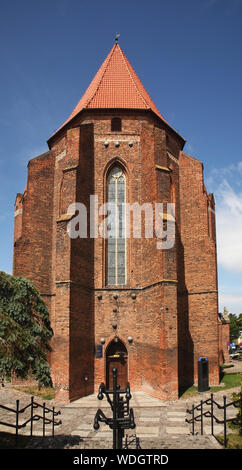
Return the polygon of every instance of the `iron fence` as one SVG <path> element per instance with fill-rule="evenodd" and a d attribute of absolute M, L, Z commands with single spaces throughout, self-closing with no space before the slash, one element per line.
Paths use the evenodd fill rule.
<path fill-rule="evenodd" d="M 8 422 L 4 421 L 0 421 L 0 425 L 10 427 L 15 429 L 15 434 L 16 444 L 18 440 L 19 430 L 26 427 L 30 423 L 30 436 L 33 437 L 33 424 L 34 422 L 42 420 L 42 436 L 45 437 L 46 431 L 46 425 L 51 424 L 52 428 L 52 437 L 54 437 L 55 426 L 62 424 L 61 420 L 56 421 L 54 418 L 62 413 L 59 411 L 55 411 L 55 407 L 50 408 L 46 407 L 45 403 L 42 404 L 35 402 L 33 395 L 29 404 L 22 408 L 20 408 L 20 401 L 16 399 L 16 405 L 15 409 L 0 404 L 0 408 L 11 413 L 15 414 L 15 422 L 13 423 Z M 28 409 L 30 409 L 30 416 L 24 423 L 20 424 L 19 421 L 19 417 Z M 42 409 L 42 415 L 34 412 L 38 409 Z M 49 417 L 45 416 L 50 413 Z"/>
<path fill-rule="evenodd" d="M 136 434 L 132 435 L 127 435 L 125 436 L 124 449 L 129 449 L 133 443 L 134 444 L 136 449 L 141 449 L 139 437 L 138 438 Z"/>
<path fill-rule="evenodd" d="M 200 422 L 200 432 L 203 436 L 204 428 L 204 417 L 210 418 L 211 430 L 211 434 L 214 435 L 214 425 L 215 423 L 223 425 L 224 447 L 227 448 L 227 423 L 232 423 L 239 426 L 240 430 L 240 433 L 242 433 L 242 393 L 239 394 L 239 398 L 228 403 L 225 395 L 223 398 L 223 403 L 222 405 L 215 401 L 212 392 L 211 395 L 207 400 L 201 400 L 197 406 L 192 405 L 191 410 L 187 409 L 187 413 L 191 414 L 193 416 L 189 419 L 186 419 L 186 422 L 192 424 L 192 435 L 196 434 L 195 433 L 195 422 Z M 239 413 L 234 418 L 229 418 L 227 414 L 227 409 L 231 407 L 239 408 Z M 222 418 L 215 415 L 215 410 L 223 410 L 223 416 Z M 211 406 L 209 410 L 204 410 L 205 405 Z"/>

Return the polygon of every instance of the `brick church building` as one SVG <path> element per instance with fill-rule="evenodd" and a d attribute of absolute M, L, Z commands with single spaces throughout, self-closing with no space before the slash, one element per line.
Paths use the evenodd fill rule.
<path fill-rule="evenodd" d="M 111 388 L 111 369 L 116 366 L 121 387 L 129 380 L 132 391 L 141 391 L 165 400 L 177 399 L 180 390 L 197 382 L 199 357 L 206 356 L 209 362 L 209 384 L 219 384 L 219 344 L 215 209 L 213 195 L 207 193 L 203 179 L 203 163 L 183 152 L 185 140 L 162 116 L 151 99 L 119 45 L 115 43 L 93 80 L 68 119 L 48 140 L 49 151 L 29 161 L 27 184 L 23 194 L 17 193 L 15 208 L 14 255 L 13 274 L 23 276 L 33 281 L 49 308 L 51 323 L 54 332 L 50 362 L 53 381 L 58 398 L 68 401 L 96 392 L 100 383 L 104 381 Z M 175 218 L 165 212 L 163 218 L 164 227 L 171 218 L 175 227 L 175 242 L 170 249 L 157 249 L 157 237 L 108 238 L 95 236 L 70 238 L 67 227 L 76 215 L 68 207 L 77 201 L 87 208 L 88 232 L 93 221 L 90 204 L 90 195 L 98 196 L 98 205 L 112 200 L 117 206 L 124 202 L 132 204 L 163 203 L 165 208 L 168 202 L 175 204 Z M 98 221 L 103 218 L 98 212 Z"/>

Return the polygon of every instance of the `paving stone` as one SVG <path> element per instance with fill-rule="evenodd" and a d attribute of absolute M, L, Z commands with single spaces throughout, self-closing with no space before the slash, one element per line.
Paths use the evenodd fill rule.
<path fill-rule="evenodd" d="M 148 426 L 144 426 L 146 427 L 140 426 L 139 425 L 136 427 L 136 431 L 137 435 L 144 433 L 149 434 L 157 434 L 158 436 L 159 428 L 160 427 L 154 426 L 156 427 Z"/>
<path fill-rule="evenodd" d="M 178 423 L 183 422 L 184 424 L 185 418 L 184 420 L 184 415 L 183 417 L 175 416 L 173 417 L 168 417 L 167 421 L 172 422 L 180 422 Z"/>
<path fill-rule="evenodd" d="M 77 429 L 79 430 L 73 431 L 71 433 L 72 437 L 73 436 L 88 437 L 90 433 L 90 431 L 88 431 Z"/>
<path fill-rule="evenodd" d="M 109 432 L 99 432 L 97 436 L 95 437 L 97 440 L 104 439 L 109 438 L 107 439 L 112 439 L 112 432 L 108 433 Z"/>
<path fill-rule="evenodd" d="M 166 432 L 169 434 L 188 434 L 190 433 L 188 428 L 184 426 L 185 427 L 177 426 L 172 426 L 168 427 L 167 425 L 166 430 Z"/>
<path fill-rule="evenodd" d="M 151 410 L 146 408 L 141 408 L 143 409 L 137 409 L 135 410 L 137 415 L 143 414 L 142 415 L 153 417 L 151 416 L 160 416 L 163 411 L 155 409 Z M 135 409 L 134 407 L 131 408 Z"/>
<path fill-rule="evenodd" d="M 11 426 L 0 425 L 0 432 L 4 432 L 15 433 L 15 432 L 14 428 L 10 427 Z"/>
<path fill-rule="evenodd" d="M 41 436 L 42 438 L 43 434 L 43 431 L 41 430 L 34 430 L 33 435 L 34 436 Z M 46 432 L 45 434 L 46 436 L 51 435 L 51 433 Z"/>
<path fill-rule="evenodd" d="M 173 402 L 163 402 L 157 399 L 151 398 L 146 394 L 134 392 L 130 404 L 134 411 L 136 430 L 125 430 L 125 434 L 136 434 L 140 439 L 141 449 L 167 449 L 171 448 L 192 449 L 221 448 L 214 437 L 210 435 L 211 425 L 211 418 L 204 418 L 204 435 L 200 436 L 200 423 L 195 423 L 195 436 L 191 435 L 191 425 L 185 422 L 186 417 L 191 418 L 191 415 L 186 414 L 186 408 L 191 409 L 192 403 L 197 405 L 201 399 L 200 395 L 184 400 L 180 399 Z M 49 437 L 46 429 L 47 436 L 42 440 L 42 422 L 34 422 L 34 438 L 30 440 L 27 448 L 68 448 L 79 449 L 92 448 L 96 449 L 112 448 L 112 430 L 103 423 L 98 431 L 93 430 L 94 417 L 98 408 L 102 408 L 107 416 L 111 417 L 112 413 L 106 399 L 102 401 L 97 400 L 95 394 L 65 405 L 61 405 L 61 415 L 56 419 L 61 419 L 63 424 L 55 429 L 55 438 Z M 20 399 L 20 407 L 26 406 L 30 401 L 30 395 L 9 388 L 0 394 L 0 403 L 11 408 L 15 407 L 16 399 Z M 223 404 L 223 396 L 226 392 L 228 398 L 232 391 L 216 392 L 216 401 Z M 223 433 L 223 427 L 214 423 L 214 432 Z M 19 433 L 27 435 L 29 431 L 26 426 Z M 48 404 L 59 409 L 59 405 L 53 401 Z M 203 401 L 210 397 L 210 393 L 202 396 Z M 228 411 L 228 417 L 232 414 L 232 406 Z M 39 398 L 35 398 L 38 403 L 44 402 Z M 1 421 L 7 417 L 1 415 Z M 10 428 L 10 432 L 15 432 L 14 428 Z M 2 425 L 2 429 L 6 431 L 6 427 Z M 238 410 L 234 409 L 235 416 Z M 207 410 L 211 409 L 208 405 Z"/>
<path fill-rule="evenodd" d="M 90 432 L 89 433 L 93 431 L 94 430 L 92 426 L 90 426 L 80 425 L 80 427 L 76 427 L 77 430 L 86 431 Z"/>
<path fill-rule="evenodd" d="M 215 426 L 214 427 L 214 432 L 215 436 L 217 434 L 223 434 L 224 430 L 224 426 L 222 425 L 217 425 Z M 210 435 L 211 433 L 211 426 L 206 426 L 206 424 L 203 428 L 203 433 L 207 435 Z"/>
<path fill-rule="evenodd" d="M 159 417 L 155 418 L 157 417 L 140 417 L 139 420 L 141 422 L 145 422 L 152 423 L 159 422 L 160 420 L 160 418 Z"/>

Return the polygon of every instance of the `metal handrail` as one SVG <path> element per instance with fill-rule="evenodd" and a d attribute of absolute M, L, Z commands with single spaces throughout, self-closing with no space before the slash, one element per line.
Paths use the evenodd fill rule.
<path fill-rule="evenodd" d="M 18 431 L 27 426 L 30 422 L 30 436 L 33 437 L 33 422 L 41 420 L 43 421 L 43 438 L 45 435 L 45 426 L 52 423 L 52 437 L 54 437 L 54 427 L 62 424 L 62 420 L 56 421 L 54 418 L 62 413 L 60 411 L 56 411 L 54 406 L 52 409 L 45 406 L 45 403 L 41 404 L 34 401 L 33 395 L 29 404 L 20 409 L 19 406 L 19 400 L 16 400 L 16 408 L 14 409 L 0 404 L 0 408 L 10 412 L 15 413 L 16 417 L 15 424 L 4 422 L 6 421 L 0 421 L 0 424 L 6 426 L 10 427 L 15 428 L 16 432 L 15 434 L 16 442 L 17 444 L 18 436 Z M 23 424 L 19 424 L 19 415 L 25 412 L 29 407 L 32 415 L 28 418 Z M 43 416 L 38 414 L 34 414 L 33 410 L 39 408 L 43 409 Z M 52 418 L 46 416 L 47 413 L 52 413 Z"/>
<path fill-rule="evenodd" d="M 189 419 L 186 418 L 186 422 L 192 425 L 192 435 L 196 434 L 194 425 L 196 421 L 201 423 L 200 431 L 203 436 L 203 417 L 211 418 L 211 434 L 214 435 L 214 421 L 219 424 L 224 424 L 224 443 L 225 449 L 227 446 L 227 423 L 231 422 L 235 424 L 239 424 L 242 431 L 242 393 L 240 393 L 240 398 L 235 400 L 228 403 L 225 395 L 223 398 L 223 406 L 214 400 L 213 394 L 206 400 L 202 401 L 196 406 L 192 405 L 191 410 L 187 409 L 187 413 L 191 414 L 193 416 Z M 240 415 L 236 417 L 231 418 L 227 418 L 227 407 L 233 406 L 236 408 L 240 408 Z M 214 404 L 219 409 L 224 411 L 223 420 L 216 417 L 214 413 Z M 205 404 L 211 406 L 211 410 L 203 411 L 203 407 Z M 195 411 L 199 411 L 202 412 L 195 417 Z"/>
<path fill-rule="evenodd" d="M 136 436 L 136 434 L 128 436 L 126 434 L 125 439 L 124 449 L 129 449 L 129 446 L 133 443 L 135 443 L 136 447 L 136 449 L 141 449 L 139 438 L 139 437 Z"/>

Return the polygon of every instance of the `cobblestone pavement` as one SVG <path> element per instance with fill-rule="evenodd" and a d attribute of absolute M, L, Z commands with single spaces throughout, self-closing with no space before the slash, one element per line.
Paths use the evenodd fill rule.
<path fill-rule="evenodd" d="M 204 435 L 200 435 L 200 423 L 196 423 L 194 437 L 191 433 L 191 425 L 184 420 L 191 417 L 187 412 L 193 404 L 197 405 L 201 399 L 205 400 L 210 397 L 210 393 L 204 393 L 188 399 L 181 399 L 171 402 L 164 402 L 141 392 L 132 393 L 130 405 L 134 410 L 136 429 L 124 432 L 130 436 L 135 433 L 139 438 L 141 449 L 217 449 L 221 448 L 216 439 L 210 435 L 210 423 L 208 419 L 204 419 Z M 97 400 L 96 395 L 91 395 L 66 405 L 59 406 L 54 400 L 45 403 L 50 408 L 54 406 L 61 411 L 62 425 L 55 428 L 55 437 L 51 438 L 51 425 L 46 426 L 46 437 L 41 439 L 42 421 L 34 422 L 34 437 L 28 441 L 27 448 L 44 448 L 99 449 L 112 448 L 112 432 L 105 424 L 101 424 L 99 431 L 93 429 L 94 416 L 98 408 L 102 408 L 107 416 L 111 416 L 111 410 L 106 400 L 101 401 Z M 20 409 L 30 403 L 30 395 L 13 389 L 10 385 L 0 389 L 0 404 L 13 408 L 17 399 L 20 399 Z M 230 400 L 232 389 L 218 392 L 214 396 L 217 402 L 222 403 L 225 394 Z M 14 422 L 14 415 L 0 409 L 0 421 Z M 20 423 L 29 418 L 29 408 L 21 417 Z M 0 425 L 0 431 L 15 432 L 12 428 Z M 221 425 L 215 425 L 214 434 L 222 434 Z M 20 430 L 20 434 L 29 435 L 29 426 Z M 38 403 L 45 402 L 41 398 L 35 397 Z M 229 410 L 230 416 L 232 412 L 236 415 L 237 409 Z M 238 387 L 232 391 L 239 391 Z M 134 444 L 129 447 L 134 447 Z"/>
<path fill-rule="evenodd" d="M 226 374 L 229 373 L 233 373 L 242 372 L 242 365 L 241 361 L 240 361 L 237 359 L 231 359 L 229 364 L 227 364 L 233 366 L 230 368 L 226 368 Z"/>

